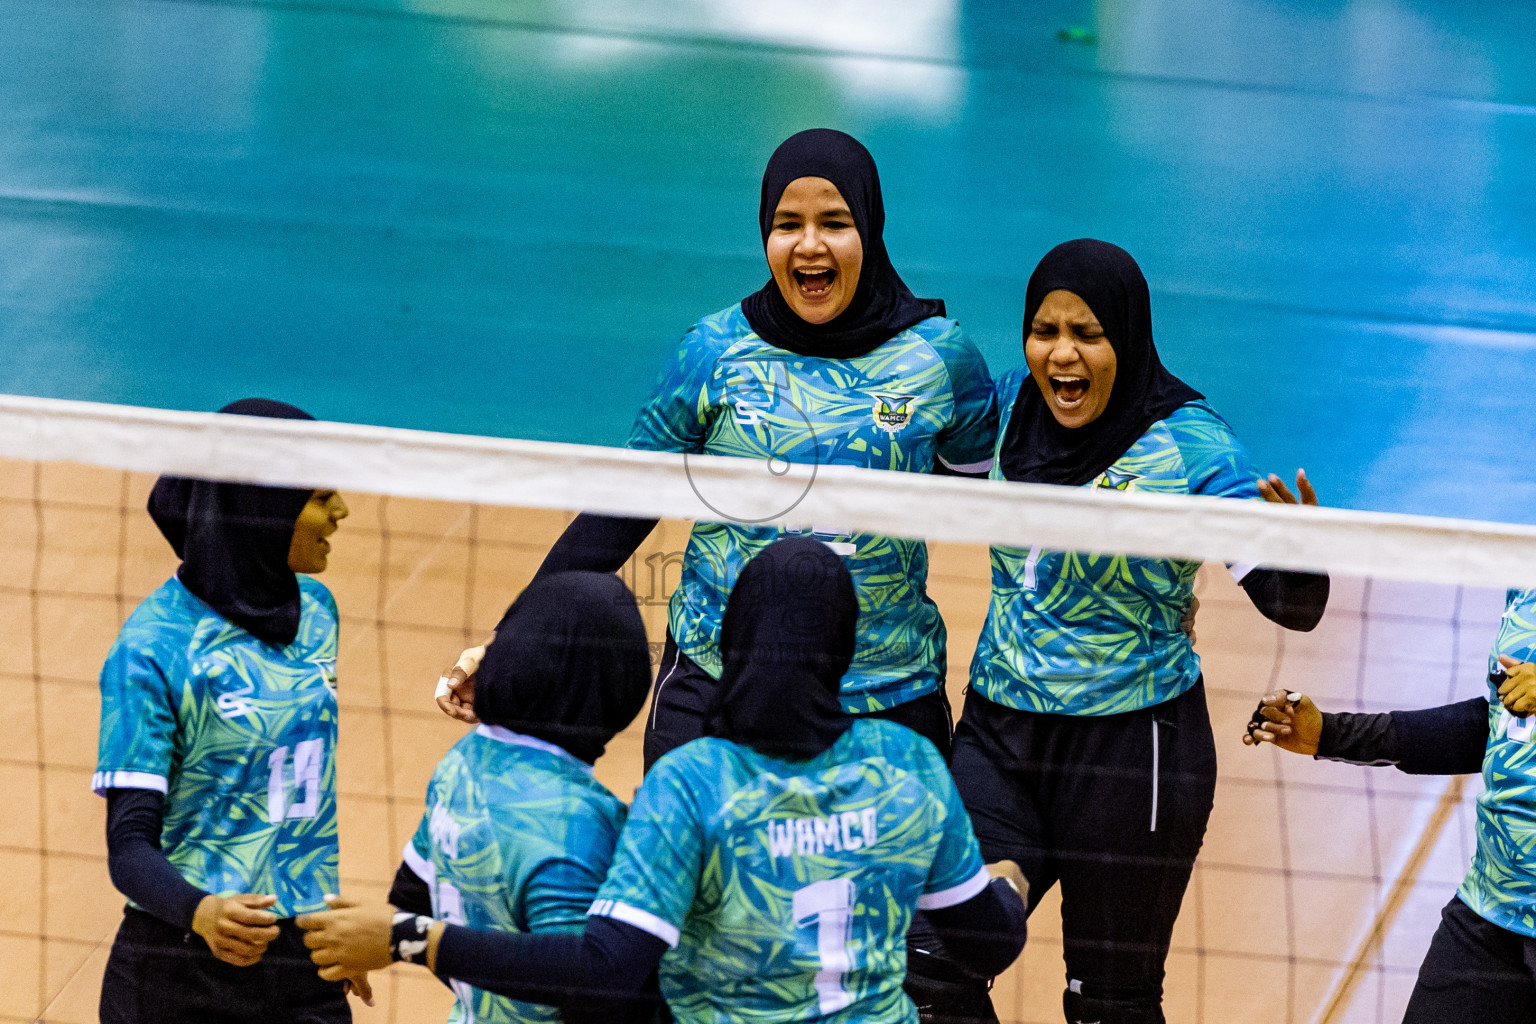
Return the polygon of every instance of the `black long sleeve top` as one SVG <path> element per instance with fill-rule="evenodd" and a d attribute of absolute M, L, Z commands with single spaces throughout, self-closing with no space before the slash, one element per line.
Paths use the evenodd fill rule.
<path fill-rule="evenodd" d="M 1489 701 L 1482 697 L 1429 709 L 1371 714 L 1325 713 L 1317 758 L 1369 765 L 1391 765 L 1408 774 L 1442 775 L 1479 773 L 1488 741 Z"/>
<path fill-rule="evenodd" d="M 435 973 L 497 994 L 533 1003 L 560 1006 L 567 1017 L 572 1008 L 601 1019 L 604 1013 L 645 1012 L 642 986 L 656 970 L 668 943 L 644 930 L 609 917 L 589 917 L 584 934 L 496 932 L 447 925 L 436 954 Z M 926 912 L 948 951 L 984 977 L 995 975 L 1012 963 L 1024 946 L 1027 916 L 1023 900 L 1000 878 L 969 900 L 950 908 Z"/>
<path fill-rule="evenodd" d="M 109 874 L 115 887 L 146 912 L 178 928 L 190 929 L 198 906 L 207 893 L 188 882 L 167 859 L 160 842 L 164 818 L 164 795 L 154 790 L 113 788 L 107 791 L 108 811 L 106 832 Z"/>

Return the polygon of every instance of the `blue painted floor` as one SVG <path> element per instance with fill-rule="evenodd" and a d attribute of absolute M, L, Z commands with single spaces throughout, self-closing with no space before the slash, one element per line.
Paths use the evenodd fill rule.
<path fill-rule="evenodd" d="M 1147 269 L 1164 361 L 1215 400 L 1266 467 L 1308 467 L 1327 502 L 1354 507 L 1536 521 L 1536 5 L 1423 0 L 1129 0 L 972 3 L 958 0 L 281 0 L 0 0 L 0 391 L 203 410 L 252 392 L 290 399 L 329 419 L 617 445 L 666 350 L 697 317 L 728 305 L 767 279 L 754 222 L 761 165 L 780 138 L 805 126 L 840 126 L 869 144 L 885 178 L 892 255 L 918 293 L 944 297 L 998 371 L 1017 360 L 1022 287 L 1039 255 L 1060 240 L 1090 234 L 1126 245 Z"/>

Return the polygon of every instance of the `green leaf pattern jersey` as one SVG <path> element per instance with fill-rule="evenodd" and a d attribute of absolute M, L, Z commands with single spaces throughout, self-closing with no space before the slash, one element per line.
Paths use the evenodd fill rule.
<path fill-rule="evenodd" d="M 1536 937 L 1536 815 L 1536 716 L 1516 717 L 1503 708 L 1495 684 L 1489 682 L 1489 737 L 1483 765 L 1484 790 L 1477 799 L 1476 847 L 1471 866 L 1457 894 L 1470 909 L 1495 925 L 1528 937 Z M 1505 655 L 1524 662 L 1536 661 L 1536 590 L 1509 590 L 1505 610 L 1489 660 L 1490 675 L 1499 669 L 1498 655 Z"/>
<path fill-rule="evenodd" d="M 864 356 L 845 360 L 802 356 L 771 346 L 752 331 L 738 305 L 701 320 L 682 340 L 636 419 L 628 444 L 639 449 L 929 473 L 938 458 L 953 468 L 979 472 L 988 467 L 997 427 L 994 392 L 983 359 L 954 321 L 932 317 L 898 334 Z M 936 606 L 926 595 L 927 551 L 923 542 L 846 532 L 834 526 L 815 528 L 814 535 L 845 555 L 860 601 L 859 644 L 841 690 L 846 710 L 857 713 L 890 708 L 940 688 L 945 670 L 945 631 Z M 697 522 L 693 528 L 669 614 L 669 629 L 683 652 L 715 677 L 721 669 L 718 639 L 725 602 L 739 572 L 752 557 L 782 535 L 778 528 L 731 522 Z"/>
<path fill-rule="evenodd" d="M 991 549 L 992 599 L 971 668 L 970 685 L 984 698 L 1017 710 L 1090 716 L 1122 713 L 1165 702 L 1187 691 L 1200 677 L 1200 660 L 1179 622 L 1190 603 L 1199 562 L 995 546 Z M 1258 473 L 1226 422 L 1203 400 L 1184 405 L 1154 425 L 1111 466 L 1086 486 L 1116 490 L 1258 499 Z M 1036 387 L 1026 368 L 1007 372 L 998 382 L 1000 424 L 1007 425 L 1021 387 Z M 1002 480 L 996 461 L 990 475 Z"/>
<path fill-rule="evenodd" d="M 301 611 L 297 636 L 286 648 L 266 643 L 222 617 L 172 577 L 130 614 L 107 658 L 100 679 L 102 701 L 98 764 L 91 786 L 101 795 L 111 788 L 152 789 L 167 794 L 161 845 L 169 860 L 190 884 L 214 894 L 256 893 L 276 896 L 272 912 L 283 918 L 324 908 L 323 894 L 339 891 L 335 759 L 337 731 L 336 663 L 339 619 L 331 593 L 316 580 L 300 575 Z"/>
<path fill-rule="evenodd" d="M 427 790 L 426 813 L 403 854 L 407 864 L 430 887 L 434 917 L 474 929 L 581 933 L 590 906 L 608 870 L 625 816 L 625 806 L 593 777 L 591 768 L 558 746 L 496 726 L 482 725 L 451 747 L 436 769 Z M 500 997 L 455 981 L 450 984 L 458 999 L 448 1019 L 454 1024 L 552 1024 L 561 1020 L 557 1009 Z"/>
<path fill-rule="evenodd" d="M 971 825 L 946 766 L 933 746 L 899 724 L 859 719 L 829 749 L 806 761 L 782 761 L 720 738 L 697 739 L 660 759 L 637 794 L 611 870 L 591 910 L 643 929 L 673 946 L 661 963 L 661 989 L 679 1024 L 783 1024 L 806 1020 L 914 1024 L 917 1010 L 901 989 L 906 967 L 905 939 L 914 908 L 937 909 L 966 902 L 989 882 Z"/>

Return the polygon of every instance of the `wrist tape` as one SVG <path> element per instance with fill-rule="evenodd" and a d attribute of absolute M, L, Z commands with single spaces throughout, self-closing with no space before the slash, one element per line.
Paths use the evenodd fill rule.
<path fill-rule="evenodd" d="M 435 923 L 433 918 L 400 910 L 393 916 L 390 941 L 390 953 L 392 961 L 402 961 L 426 966 L 427 962 L 428 934 L 431 925 Z"/>

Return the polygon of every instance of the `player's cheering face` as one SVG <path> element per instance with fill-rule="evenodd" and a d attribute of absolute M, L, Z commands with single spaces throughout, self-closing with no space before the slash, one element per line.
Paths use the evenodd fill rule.
<path fill-rule="evenodd" d="M 339 528 L 339 521 L 349 515 L 349 509 L 339 493 L 333 490 L 317 490 L 312 494 L 296 521 L 288 557 L 289 568 L 296 573 L 315 574 L 326 570 L 331 546 L 328 538 Z"/>
<path fill-rule="evenodd" d="M 826 324 L 844 311 L 851 303 L 859 281 L 863 257 L 863 245 L 847 202 L 831 182 L 821 177 L 802 177 L 791 182 L 783 191 L 764 247 L 771 272 L 788 306 L 800 317 L 811 324 Z"/>
<path fill-rule="evenodd" d="M 1056 289 L 1046 295 L 1029 326 L 1024 342 L 1026 362 L 1048 408 L 1061 426 L 1074 429 L 1093 423 L 1107 409 L 1116 374 L 1116 353 L 1097 318 L 1086 302 L 1075 293 Z"/>

